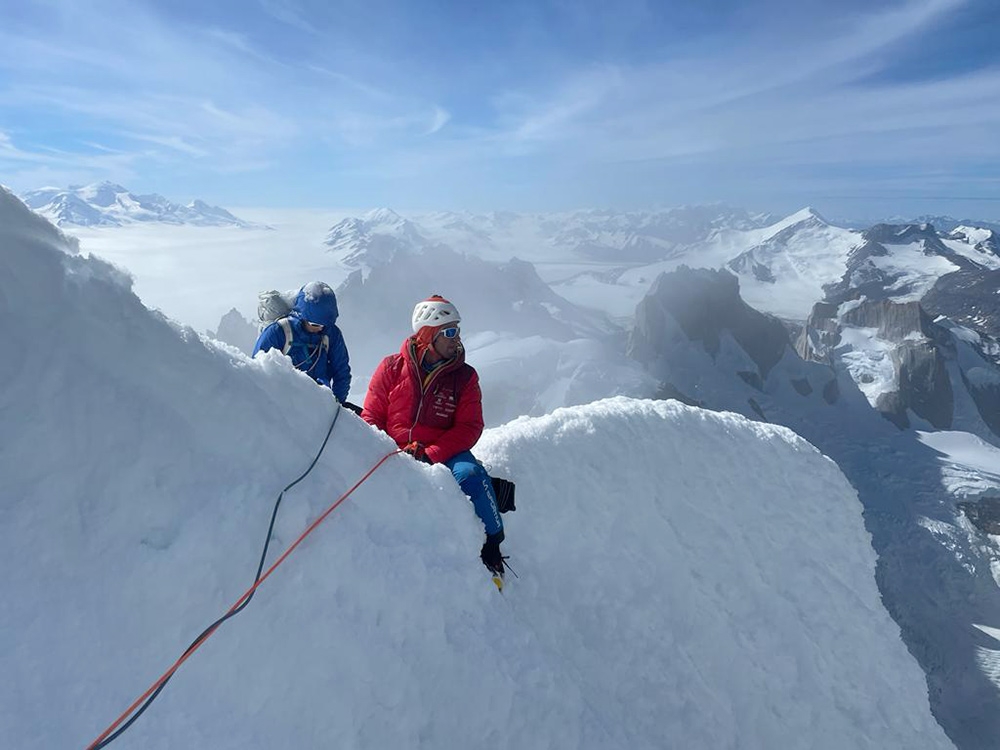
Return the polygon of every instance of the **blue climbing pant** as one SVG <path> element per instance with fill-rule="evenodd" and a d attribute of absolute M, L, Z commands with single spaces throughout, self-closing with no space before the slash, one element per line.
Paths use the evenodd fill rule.
<path fill-rule="evenodd" d="M 503 526 L 490 476 L 470 451 L 464 451 L 443 462 L 451 471 L 463 492 L 471 498 L 476 513 L 483 522 L 487 534 L 495 534 L 502 530 Z"/>

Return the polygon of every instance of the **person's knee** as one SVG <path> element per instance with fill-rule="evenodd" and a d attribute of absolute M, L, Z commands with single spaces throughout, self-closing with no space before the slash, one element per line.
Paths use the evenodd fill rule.
<path fill-rule="evenodd" d="M 471 456 L 467 459 L 461 459 L 452 464 L 451 469 L 452 473 L 458 483 L 463 485 L 470 480 L 478 480 L 486 474 L 485 468 L 476 460 Z"/>
<path fill-rule="evenodd" d="M 473 474 L 475 470 L 475 466 L 473 464 L 466 462 L 461 462 L 453 466 L 452 469 L 453 476 L 460 485 L 464 484 Z"/>
<path fill-rule="evenodd" d="M 483 468 L 479 466 L 470 466 L 466 472 L 464 472 L 461 478 L 456 477 L 460 485 L 467 490 L 467 494 L 475 494 L 471 491 L 483 487 L 489 481 L 488 476 Z"/>

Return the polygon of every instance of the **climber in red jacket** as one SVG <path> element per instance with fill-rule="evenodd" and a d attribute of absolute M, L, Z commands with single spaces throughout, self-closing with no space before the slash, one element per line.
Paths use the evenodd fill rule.
<path fill-rule="evenodd" d="M 399 353 L 388 356 L 377 367 L 370 381 L 362 414 L 364 420 L 389 434 L 405 452 L 426 463 L 443 463 L 451 470 L 463 491 L 471 498 L 477 514 L 485 525 L 486 539 L 481 552 L 482 563 L 493 573 L 502 576 L 503 562 L 499 546 L 504 538 L 503 526 L 490 476 L 470 451 L 483 431 L 484 424 L 478 374 L 465 360 L 460 334 L 460 316 L 455 306 L 436 294 L 417 304 L 412 315 L 413 334 L 403 342 Z"/>

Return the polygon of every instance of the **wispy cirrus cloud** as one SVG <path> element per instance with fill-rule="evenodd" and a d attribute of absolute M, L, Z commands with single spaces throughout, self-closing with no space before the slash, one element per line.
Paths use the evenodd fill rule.
<path fill-rule="evenodd" d="M 144 141 L 169 148 L 175 151 L 192 156 L 199 157 L 204 157 L 208 155 L 208 151 L 197 147 L 187 142 L 184 138 L 177 136 L 169 136 L 169 137 L 145 134 L 124 132 L 120 135 L 139 141 Z"/>
<path fill-rule="evenodd" d="M 199 26 L 192 23 L 167 23 L 139 3 L 117 8 L 113 41 L 107 17 L 57 2 L 54 22 L 44 28 L 0 30 L 0 105 L 26 113 L 26 133 L 34 120 L 71 121 L 65 131 L 99 130 L 120 143 L 149 144 L 202 160 L 225 172 L 275 163 L 285 149 L 330 136 L 331 122 L 370 121 L 370 133 L 409 127 L 424 133 L 436 132 L 449 120 L 445 109 L 417 100 L 401 101 L 345 73 L 331 84 L 331 71 L 313 63 L 284 59 L 253 42 L 250 34 L 213 25 Z M 294 20 L 293 5 L 265 2 L 267 13 Z M 349 124 L 345 132 L 355 143 L 359 140 Z M 72 136 L 64 137 L 63 146 L 72 148 Z M 20 130 L 16 124 L 7 126 L 12 133 Z"/>
<path fill-rule="evenodd" d="M 136 176 L 136 166 L 149 156 L 141 152 L 125 152 L 93 143 L 82 143 L 79 151 L 66 151 L 46 146 L 20 147 L 8 133 L 0 131 L 0 162 L 6 183 L 11 176 L 21 185 L 12 186 L 23 190 L 27 187 L 58 186 L 89 182 L 97 175 L 108 176 L 113 175 L 123 180 Z"/>
<path fill-rule="evenodd" d="M 663 136 L 674 144 L 667 153 L 700 153 L 712 148 L 727 149 L 741 142 L 824 135 L 836 121 L 839 129 L 869 130 L 873 125 L 854 115 L 855 104 L 867 115 L 878 113 L 884 127 L 893 119 L 911 122 L 914 110 L 929 112 L 982 99 L 996 82 L 992 73 L 938 81 L 922 86 L 866 86 L 858 83 L 879 66 L 878 56 L 943 15 L 965 4 L 965 0 L 921 0 L 885 11 L 861 15 L 843 25 L 839 35 L 821 36 L 819 28 L 802 28 L 782 46 L 774 46 L 767 35 L 757 39 L 752 33 L 734 40 L 728 50 L 708 49 L 663 63 L 594 67 L 578 72 L 547 91 L 536 91 L 530 96 L 508 94 L 495 100 L 503 122 L 511 123 L 502 133 L 513 142 L 590 138 L 606 154 L 622 153 L 622 158 L 661 157 Z M 993 117 L 988 107 L 980 112 L 983 118 Z M 917 95 L 923 98 L 905 104 L 905 98 Z"/>
<path fill-rule="evenodd" d="M 318 30 L 308 21 L 306 13 L 299 4 L 288 0 L 258 0 L 259 5 L 265 13 L 283 23 L 310 34 L 319 34 Z"/>
<path fill-rule="evenodd" d="M 625 2 L 612 13 L 595 2 L 552 0 L 500 8 L 414 8 L 401 2 L 333 8 L 310 0 L 260 0 L 254 4 L 215 4 L 181 10 L 140 2 L 111 6 L 52 0 L 52 18 L 22 20 L 0 29 L 0 123 L 24 152 L 47 131 L 57 147 L 94 165 L 93 141 L 130 155 L 129 165 L 144 164 L 157 180 L 215 174 L 225 190 L 225 175 L 240 173 L 239 201 L 254 200 L 247 192 L 275 195 L 274 184 L 322 186 L 332 203 L 370 193 L 373 202 L 494 195 L 504 201 L 585 200 L 589 203 L 721 199 L 760 195 L 763 182 L 774 195 L 819 189 L 825 178 L 839 190 L 846 172 L 866 184 L 932 156 L 971 178 L 981 163 L 1000 163 L 997 139 L 1000 53 L 985 43 L 973 49 L 974 25 L 992 13 L 988 0 L 845 0 L 841 3 L 720 0 L 711 6 Z M 0 170 L 16 162 L 0 153 Z"/>

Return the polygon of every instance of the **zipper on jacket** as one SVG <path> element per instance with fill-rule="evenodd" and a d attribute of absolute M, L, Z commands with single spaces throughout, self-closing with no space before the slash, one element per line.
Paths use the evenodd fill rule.
<path fill-rule="evenodd" d="M 413 346 L 409 351 L 410 359 L 414 366 L 414 375 L 417 379 L 418 385 L 420 389 L 420 397 L 418 401 L 418 407 L 415 416 L 408 433 L 409 438 L 408 442 L 412 442 L 413 438 L 412 436 L 413 430 L 418 422 L 422 408 L 424 395 L 441 372 L 447 369 L 447 366 L 441 367 L 429 374 L 431 375 L 425 387 L 420 372 L 421 367 L 420 363 L 415 360 Z"/>

